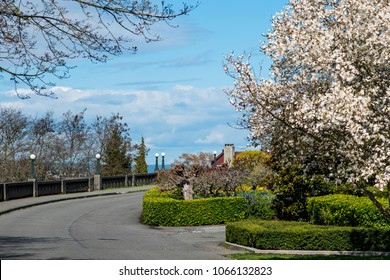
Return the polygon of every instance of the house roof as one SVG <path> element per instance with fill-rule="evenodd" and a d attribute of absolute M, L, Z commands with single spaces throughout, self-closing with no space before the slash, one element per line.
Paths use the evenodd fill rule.
<path fill-rule="evenodd" d="M 224 161 L 224 150 L 222 150 L 222 152 L 216 156 L 216 165 L 219 166 L 223 165 Z M 234 152 L 234 157 L 238 155 L 236 154 L 242 153 L 240 152 Z M 213 165 L 213 160 L 212 163 Z"/>

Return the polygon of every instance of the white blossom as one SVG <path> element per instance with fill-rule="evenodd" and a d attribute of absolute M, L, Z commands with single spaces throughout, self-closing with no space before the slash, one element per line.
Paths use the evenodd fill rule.
<path fill-rule="evenodd" d="M 235 57 L 234 53 L 226 57 L 226 70 L 235 80 L 234 89 L 227 92 L 237 110 L 243 113 L 241 124 L 251 130 L 251 141 L 260 144 L 288 162 L 307 162 L 316 157 L 316 162 L 312 161 L 310 166 L 316 165 L 317 170 L 323 169 L 340 180 L 353 182 L 372 181 L 379 188 L 390 187 L 390 60 L 390 0 L 290 0 L 284 11 L 274 16 L 272 30 L 264 36 L 268 39 L 261 44 L 261 51 L 272 59 L 272 79 L 268 80 L 257 78 L 249 62 L 249 57 L 241 56 Z"/>

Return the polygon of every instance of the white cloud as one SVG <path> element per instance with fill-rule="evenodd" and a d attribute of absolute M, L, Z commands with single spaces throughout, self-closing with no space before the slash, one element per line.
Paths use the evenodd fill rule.
<path fill-rule="evenodd" d="M 225 135 L 222 133 L 215 131 L 213 131 L 204 138 L 202 139 L 200 138 L 195 141 L 195 143 L 202 144 L 224 144 L 225 142 Z"/>
<path fill-rule="evenodd" d="M 63 99 L 68 103 L 72 103 L 90 97 L 94 95 L 94 91 L 88 90 L 75 89 L 68 87 L 55 86 L 51 90 L 58 98 Z"/>
<path fill-rule="evenodd" d="M 189 85 L 176 85 L 174 88 L 175 91 L 193 91 L 195 88 L 193 86 Z"/>
<path fill-rule="evenodd" d="M 133 141 L 138 143 L 144 135 L 147 145 L 151 149 L 149 155 L 149 162 L 153 162 L 154 153 L 166 152 L 168 159 L 173 160 L 185 152 L 196 153 L 200 151 L 208 151 L 219 150 L 226 141 L 233 142 L 244 141 L 244 134 L 229 127 L 226 122 L 234 122 L 236 115 L 234 108 L 230 105 L 225 94 L 219 88 L 198 88 L 187 85 L 177 85 L 168 90 L 137 90 L 103 90 L 81 89 L 58 86 L 52 89 L 56 94 L 58 99 L 47 98 L 34 96 L 27 100 L 21 100 L 14 96 L 8 96 L 0 101 L 0 106 L 9 106 L 20 108 L 26 115 L 39 116 L 51 110 L 59 117 L 65 112 L 69 110 L 74 113 L 80 112 L 87 107 L 86 118 L 91 121 L 96 115 L 107 116 L 117 113 L 121 114 L 129 125 Z"/>

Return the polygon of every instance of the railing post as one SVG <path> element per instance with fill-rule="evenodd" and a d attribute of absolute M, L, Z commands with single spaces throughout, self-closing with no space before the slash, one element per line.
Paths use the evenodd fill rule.
<path fill-rule="evenodd" d="M 38 187 L 37 180 L 35 179 L 30 179 L 30 180 L 33 184 L 33 197 L 37 197 L 39 196 L 38 191 Z"/>
<path fill-rule="evenodd" d="M 65 188 L 66 188 L 64 180 L 64 178 L 61 178 L 61 194 L 65 194 L 66 190 Z"/>
<path fill-rule="evenodd" d="M 102 189 L 101 182 L 102 184 L 101 176 L 100 174 L 95 174 L 94 177 L 94 190 L 100 190 Z"/>
<path fill-rule="evenodd" d="M 5 182 L 3 185 L 3 195 L 4 201 L 7 201 L 8 197 L 7 192 L 7 186 L 6 188 L 7 184 Z"/>
<path fill-rule="evenodd" d="M 93 187 L 92 183 L 93 179 L 94 178 L 90 177 L 88 179 L 88 192 L 89 192 L 93 191 Z"/>

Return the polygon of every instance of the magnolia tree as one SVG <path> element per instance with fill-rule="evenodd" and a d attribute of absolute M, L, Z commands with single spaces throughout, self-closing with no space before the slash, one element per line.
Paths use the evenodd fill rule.
<path fill-rule="evenodd" d="M 390 217 L 390 209 L 377 201 L 372 192 L 367 189 L 368 184 L 390 191 L 390 91 L 389 87 L 390 73 L 389 63 L 390 29 L 390 5 L 388 0 L 290 0 L 284 10 L 273 17 L 271 31 L 265 35 L 266 39 L 261 48 L 262 52 L 272 60 L 271 72 L 272 76 L 268 79 L 262 79 L 256 74 L 249 61 L 250 55 L 235 56 L 234 52 L 226 58 L 225 71 L 235 79 L 234 89 L 227 91 L 231 102 L 242 115 L 240 124 L 250 130 L 252 142 L 270 150 L 275 157 L 286 163 L 300 163 L 308 173 L 322 174 L 332 181 L 351 182 L 358 188 L 362 188 L 383 214 Z"/>

